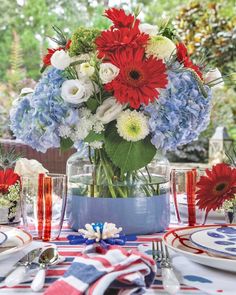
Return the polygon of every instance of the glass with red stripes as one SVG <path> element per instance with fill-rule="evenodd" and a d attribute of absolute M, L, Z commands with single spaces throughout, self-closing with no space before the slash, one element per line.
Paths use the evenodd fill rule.
<path fill-rule="evenodd" d="M 62 174 L 40 174 L 33 177 L 21 177 L 22 193 L 22 216 L 24 228 L 36 239 L 46 241 L 51 241 L 56 239 L 59 237 L 63 223 L 66 204 L 66 175 Z"/>

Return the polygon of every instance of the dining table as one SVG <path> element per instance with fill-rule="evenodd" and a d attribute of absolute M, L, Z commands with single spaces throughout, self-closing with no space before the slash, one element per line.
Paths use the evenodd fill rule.
<path fill-rule="evenodd" d="M 57 246 L 60 255 L 66 259 L 64 261 L 54 266 L 47 270 L 45 282 L 44 287 L 41 291 L 36 293 L 31 290 L 30 286 L 31 282 L 26 283 L 22 283 L 17 286 L 10 288 L 4 287 L 0 287 L 0 294 L 16 294 L 24 294 L 28 295 L 43 294 L 45 290 L 65 273 L 72 263 L 75 257 L 84 249 L 85 245 L 71 245 L 66 237 L 71 234 L 76 234 L 65 224 L 64 224 L 59 238 L 56 241 L 49 242 Z M 141 245 L 149 244 L 153 241 L 158 240 L 162 237 L 164 233 L 155 233 L 157 234 L 145 235 L 139 235 L 136 240 L 132 241 L 128 241 L 123 247 L 127 249 L 139 249 L 140 244 Z M 162 279 L 160 271 L 157 274 L 153 283 L 149 289 L 147 289 L 146 294 L 168 294 L 163 288 L 162 283 Z M 181 295 L 205 295 L 208 294 L 196 288 L 187 285 L 181 284 L 180 291 L 176 294 Z M 171 224 L 169 229 L 175 228 L 177 226 Z M 223 294 L 220 291 L 219 294 Z M 59 293 L 54 295 L 60 295 Z"/>

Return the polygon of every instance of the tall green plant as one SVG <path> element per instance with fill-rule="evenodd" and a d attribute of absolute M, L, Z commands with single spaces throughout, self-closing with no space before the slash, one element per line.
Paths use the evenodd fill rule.
<path fill-rule="evenodd" d="M 20 87 L 20 81 L 25 77 L 23 69 L 23 55 L 19 36 L 16 31 L 13 31 L 13 37 L 11 50 L 10 61 L 10 68 L 8 72 L 8 80 L 9 82 L 13 88 L 14 89 L 16 89 Z"/>

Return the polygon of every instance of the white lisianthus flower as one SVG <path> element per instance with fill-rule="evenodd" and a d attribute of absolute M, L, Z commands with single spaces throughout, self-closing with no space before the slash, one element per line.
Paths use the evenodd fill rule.
<path fill-rule="evenodd" d="M 82 75 L 85 76 L 90 77 L 94 74 L 95 70 L 96 69 L 92 66 L 91 66 L 89 62 L 85 62 L 80 65 L 80 69 L 79 69 Z"/>
<path fill-rule="evenodd" d="M 110 63 L 102 63 L 100 66 L 99 75 L 101 79 L 103 84 L 105 84 L 111 82 L 119 73 L 119 68 L 114 65 Z"/>
<path fill-rule="evenodd" d="M 216 69 L 213 69 L 206 73 L 204 81 L 205 83 L 209 83 L 212 82 L 212 83 L 214 86 L 211 88 L 222 88 L 224 84 L 224 83 L 221 72 L 220 72 L 218 68 L 214 68 Z M 216 85 L 213 84 L 218 84 Z"/>
<path fill-rule="evenodd" d="M 97 108 L 96 115 L 97 120 L 101 121 L 104 124 L 106 124 L 116 119 L 122 110 L 124 106 L 117 102 L 117 100 L 113 97 L 111 97 L 107 99 Z"/>
<path fill-rule="evenodd" d="M 155 25 L 151 25 L 147 23 L 144 23 L 139 25 L 139 30 L 144 33 L 149 34 L 151 36 L 157 35 L 158 31 L 158 27 Z"/>
<path fill-rule="evenodd" d="M 55 51 L 50 60 L 52 65 L 53 66 L 58 69 L 61 70 L 63 70 L 69 66 L 71 62 L 71 59 L 68 53 L 69 52 L 67 52 L 63 50 L 58 50 L 56 51 Z"/>
<path fill-rule="evenodd" d="M 168 38 L 163 36 L 157 35 L 159 36 L 153 36 L 148 42 L 146 47 L 146 51 L 147 56 L 151 56 L 152 55 L 160 59 L 164 59 L 163 60 L 170 58 L 170 56 L 174 54 L 176 50 L 176 45 Z"/>
<path fill-rule="evenodd" d="M 94 87 L 93 83 L 89 80 L 80 80 L 76 79 L 74 80 L 67 80 L 62 84 L 61 91 L 61 96 L 66 102 L 74 104 L 79 104 L 83 102 L 87 101 L 94 91 Z"/>
<path fill-rule="evenodd" d="M 121 137 L 128 141 L 132 141 L 135 142 L 145 138 L 149 133 L 148 120 L 146 116 L 142 113 L 137 111 L 132 111 L 128 109 L 129 110 L 126 110 L 121 113 L 120 114 L 117 119 L 117 125 L 116 123 L 118 133 Z"/>

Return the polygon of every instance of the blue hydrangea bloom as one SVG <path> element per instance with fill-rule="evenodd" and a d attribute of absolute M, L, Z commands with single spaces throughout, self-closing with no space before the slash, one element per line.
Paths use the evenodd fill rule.
<path fill-rule="evenodd" d="M 175 150 L 178 146 L 186 144 L 198 138 L 199 134 L 206 128 L 210 120 L 211 98 L 211 92 L 209 87 L 204 86 L 208 96 L 207 98 L 204 97 L 199 89 L 198 83 L 192 73 L 187 71 L 183 71 L 179 72 L 175 71 L 168 71 L 168 76 L 169 82 L 167 88 L 161 92 L 157 101 L 144 108 L 149 117 L 149 127 L 151 131 L 152 141 L 156 148 L 164 151 L 171 150 Z"/>
<path fill-rule="evenodd" d="M 60 89 L 64 79 L 61 74 L 61 71 L 51 67 L 42 77 L 36 87 L 35 92 L 22 98 L 15 105 L 11 111 L 10 115 L 11 121 L 11 129 L 16 137 L 37 150 L 43 152 L 52 147 L 60 147 L 60 138 L 58 132 L 58 127 L 64 122 L 68 124 L 75 124 L 78 117 L 78 112 L 60 97 Z"/>

